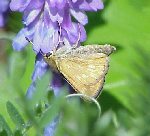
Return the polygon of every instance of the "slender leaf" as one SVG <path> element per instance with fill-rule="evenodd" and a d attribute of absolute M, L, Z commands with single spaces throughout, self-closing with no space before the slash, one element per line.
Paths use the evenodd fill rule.
<path fill-rule="evenodd" d="M 24 124 L 25 124 L 23 118 L 22 117 L 16 108 L 12 103 L 8 101 L 6 105 L 7 106 L 7 110 L 11 119 L 12 119 L 13 123 L 16 124 L 17 128 L 23 128 Z"/>
<path fill-rule="evenodd" d="M 17 130 L 14 132 L 14 136 L 22 136 L 22 132 L 19 130 Z"/>
<path fill-rule="evenodd" d="M 54 99 L 53 103 L 49 107 L 45 112 L 45 114 L 44 112 L 41 118 L 40 117 L 39 123 L 41 127 L 44 127 L 49 123 L 57 116 L 58 116 L 59 113 L 61 108 L 62 108 L 63 105 L 65 101 L 64 100 L 64 94 L 62 97 L 62 95 Z"/>
<path fill-rule="evenodd" d="M 2 132 L 0 132 L 0 133 L 5 134 L 5 132 L 6 132 L 8 136 L 12 136 L 12 132 L 9 126 L 1 114 L 0 115 L 0 130 L 2 130 Z"/>
<path fill-rule="evenodd" d="M 38 80 L 36 83 L 37 86 L 36 87 L 35 93 L 33 95 L 32 100 L 31 98 L 28 102 L 30 109 L 36 108 L 35 107 L 39 102 L 41 100 L 45 97 L 43 96 L 46 96 L 48 89 L 49 84 L 51 75 L 49 74 L 51 73 L 48 73 L 46 74 L 41 78 L 43 79 Z"/>
<path fill-rule="evenodd" d="M 7 132 L 5 131 L 7 130 L 3 130 L 1 131 L 0 129 L 0 136 L 8 136 Z"/>

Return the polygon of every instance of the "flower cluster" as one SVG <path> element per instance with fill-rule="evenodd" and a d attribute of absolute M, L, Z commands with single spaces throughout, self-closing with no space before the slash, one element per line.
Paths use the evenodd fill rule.
<path fill-rule="evenodd" d="M 77 22 L 79 22 L 80 28 L 80 34 L 81 32 L 80 40 L 81 42 L 86 40 L 86 32 L 83 25 L 87 24 L 88 20 L 85 11 L 96 11 L 103 8 L 103 3 L 99 0 L 12 0 L 10 4 L 10 6 L 11 10 L 16 11 L 23 12 L 23 22 L 25 26 L 18 34 L 15 39 L 14 38 L 13 45 L 14 49 L 19 50 L 23 49 L 28 43 L 24 37 L 28 37 L 34 43 L 33 48 L 33 49 L 37 54 L 41 49 L 45 54 L 58 47 L 57 46 L 59 41 L 63 41 L 67 40 L 70 44 L 70 45 L 75 44 L 78 38 L 79 28 Z M 72 22 L 72 18 L 77 21 L 76 22 Z"/>
<path fill-rule="evenodd" d="M 5 15 L 6 15 L 9 8 L 9 0 L 0 0 L 0 27 L 3 27 L 5 24 L 6 19 L 5 21 L 6 18 Z"/>

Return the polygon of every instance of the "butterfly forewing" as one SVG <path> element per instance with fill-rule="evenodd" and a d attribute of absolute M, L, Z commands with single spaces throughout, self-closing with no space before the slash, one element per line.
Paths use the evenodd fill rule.
<path fill-rule="evenodd" d="M 106 54 L 100 53 L 95 53 L 87 56 L 86 54 L 78 56 L 72 56 L 70 55 L 69 57 L 59 58 L 57 62 L 57 67 L 58 65 L 59 70 L 64 76 L 67 80 L 77 92 L 87 95 L 91 97 L 96 97 L 101 89 L 103 85 L 104 79 L 104 77 L 107 71 L 108 65 L 108 58 Z"/>
<path fill-rule="evenodd" d="M 71 48 L 66 50 L 66 48 L 62 47 L 57 50 L 54 54 L 47 58 L 45 58 L 46 62 L 56 71 L 62 73 L 65 78 L 76 91 L 91 97 L 97 97 L 100 92 L 102 88 L 104 83 L 105 75 L 107 73 L 108 67 L 108 57 L 115 49 L 116 51 L 115 47 L 108 45 L 89 45 L 87 46 L 81 46 L 77 48 Z"/>

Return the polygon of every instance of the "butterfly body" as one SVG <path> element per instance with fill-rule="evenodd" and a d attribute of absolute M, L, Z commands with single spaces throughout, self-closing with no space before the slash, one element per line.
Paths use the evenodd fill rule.
<path fill-rule="evenodd" d="M 86 95 L 92 97 L 97 97 L 101 91 L 104 82 L 105 76 L 108 70 L 109 62 L 109 58 L 108 56 L 116 49 L 112 46 L 108 45 L 101 46 L 103 45 L 88 45 L 86 46 L 80 46 L 77 48 L 71 48 L 66 50 L 64 46 L 64 49 L 63 47 L 59 48 L 56 52 L 48 57 L 44 57 L 46 61 L 52 68 L 54 70 L 61 73 L 72 87 L 78 92 Z"/>

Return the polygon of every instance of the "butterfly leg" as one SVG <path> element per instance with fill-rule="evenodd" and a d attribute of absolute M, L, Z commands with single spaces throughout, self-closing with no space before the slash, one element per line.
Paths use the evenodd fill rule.
<path fill-rule="evenodd" d="M 61 41 L 62 43 L 61 38 L 62 30 L 61 25 L 58 21 L 59 29 L 59 34 L 58 41 L 58 45 Z"/>
<path fill-rule="evenodd" d="M 63 44 L 64 46 L 64 41 L 61 40 L 62 30 L 61 23 L 58 22 L 59 29 L 58 33 L 59 33 L 58 41 L 57 45 L 59 45 Z"/>

